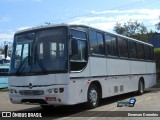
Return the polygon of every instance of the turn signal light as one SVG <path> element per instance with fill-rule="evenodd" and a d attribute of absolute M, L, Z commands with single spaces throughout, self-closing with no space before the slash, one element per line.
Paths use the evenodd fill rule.
<path fill-rule="evenodd" d="M 64 92 L 64 88 L 59 88 L 59 92 L 62 93 Z"/>

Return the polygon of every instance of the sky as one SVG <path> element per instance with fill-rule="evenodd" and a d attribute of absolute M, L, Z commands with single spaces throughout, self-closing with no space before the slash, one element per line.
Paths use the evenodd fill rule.
<path fill-rule="evenodd" d="M 45 25 L 45 23 L 58 24 L 62 23 L 73 24 L 82 24 L 87 25 L 114 33 L 113 28 L 117 22 L 122 23 L 122 24 L 130 20 L 134 21 L 137 20 L 144 23 L 145 26 L 149 29 L 155 30 L 155 24 L 160 21 L 159 17 L 160 15 L 160 0 L 0 0 L 0 44 L 3 44 L 4 41 L 8 41 L 12 42 L 13 40 L 14 32 L 31 27 L 42 25 Z"/>

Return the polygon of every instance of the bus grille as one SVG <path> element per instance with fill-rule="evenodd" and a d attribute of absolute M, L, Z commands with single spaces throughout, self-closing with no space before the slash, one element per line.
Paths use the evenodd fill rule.
<path fill-rule="evenodd" d="M 19 94 L 24 95 L 43 95 L 44 93 L 44 91 L 42 90 L 21 90 L 20 89 Z"/>

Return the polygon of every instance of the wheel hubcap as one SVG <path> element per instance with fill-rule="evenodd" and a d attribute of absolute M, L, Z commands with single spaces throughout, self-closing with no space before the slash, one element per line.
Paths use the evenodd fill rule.
<path fill-rule="evenodd" d="M 91 88 L 89 95 L 89 97 L 91 101 L 93 104 L 94 105 L 96 105 L 97 101 L 97 94 L 96 90 L 92 89 Z"/>

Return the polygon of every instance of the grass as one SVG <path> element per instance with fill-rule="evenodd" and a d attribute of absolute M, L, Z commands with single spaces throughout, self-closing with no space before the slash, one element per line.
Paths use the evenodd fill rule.
<path fill-rule="evenodd" d="M 160 82 L 159 80 L 155 86 L 152 87 L 155 88 L 160 88 Z"/>
<path fill-rule="evenodd" d="M 0 88 L 0 92 L 3 91 L 8 91 L 8 88 Z"/>

